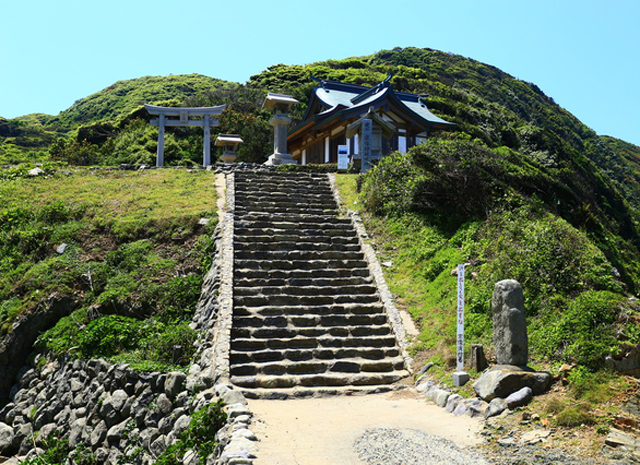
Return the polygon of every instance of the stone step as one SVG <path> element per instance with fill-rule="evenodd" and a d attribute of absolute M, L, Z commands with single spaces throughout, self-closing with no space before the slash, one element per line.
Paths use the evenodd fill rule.
<path fill-rule="evenodd" d="M 308 337 L 304 336 L 288 337 L 254 338 L 233 338 L 231 345 L 231 350 L 241 351 L 274 349 L 278 350 L 283 349 L 304 349 L 327 348 L 350 348 L 354 347 L 363 348 L 389 348 L 396 347 L 396 341 L 394 335 L 349 337 L 348 338 L 332 336 L 329 335 L 324 337 Z"/>
<path fill-rule="evenodd" d="M 300 237 L 308 237 L 318 241 L 322 238 L 339 237 L 343 238 L 356 237 L 356 233 L 353 228 L 341 227 L 328 225 L 327 227 L 320 227 L 323 225 L 316 225 L 311 228 L 297 228 L 293 223 L 289 223 L 286 228 L 272 226 L 263 228 L 248 226 L 235 226 L 234 233 L 239 236 L 262 236 L 266 235 L 275 236 L 279 236 L 296 234 Z"/>
<path fill-rule="evenodd" d="M 402 384 L 374 385 L 348 386 L 296 386 L 289 388 L 272 388 L 268 389 L 260 388 L 250 388 L 246 387 L 238 388 L 246 398 L 251 399 L 280 400 L 314 397 L 324 397 L 342 395 L 362 395 L 383 393 L 402 389 L 408 387 Z M 408 372 L 404 377 L 409 376 Z"/>
<path fill-rule="evenodd" d="M 379 302 L 379 298 L 377 294 L 352 295 L 303 295 L 275 294 L 274 295 L 238 296 L 233 296 L 234 305 L 246 306 L 289 305 L 329 305 L 345 303 L 358 303 L 363 304 L 375 302 Z"/>
<path fill-rule="evenodd" d="M 329 214 L 323 215 L 290 213 L 275 213 L 271 214 L 267 213 L 251 212 L 240 214 L 235 214 L 235 226 L 244 226 L 247 224 L 261 224 L 275 225 L 281 223 L 295 223 L 299 227 L 319 224 L 323 225 L 330 224 L 351 226 L 351 220 L 347 218 L 339 218 L 334 215 Z"/>
<path fill-rule="evenodd" d="M 355 296 L 377 294 L 377 286 L 369 284 L 357 284 L 355 285 L 333 286 L 321 286 L 317 285 L 305 286 L 249 286 L 251 287 L 238 286 L 234 287 L 234 297 L 249 296 L 267 296 L 278 295 L 301 296 L 331 296 L 350 295 Z"/>
<path fill-rule="evenodd" d="M 281 221 L 275 220 L 253 221 L 244 221 L 236 220 L 234 228 L 242 231 L 249 229 L 258 230 L 259 233 L 262 230 L 278 230 L 285 231 L 287 230 L 298 231 L 302 234 L 309 235 L 304 233 L 305 230 L 315 230 L 314 235 L 340 235 L 347 231 L 351 231 L 352 227 L 350 223 L 339 222 L 331 220 L 315 222 Z M 328 234 L 331 230 L 332 234 Z"/>
<path fill-rule="evenodd" d="M 282 287 L 291 286 L 348 286 L 370 284 L 373 282 L 372 278 L 367 276 L 326 277 L 317 277 L 312 276 L 304 278 L 272 278 L 268 277 L 262 278 L 237 278 L 233 281 L 236 288 L 251 287 L 274 286 Z"/>
<path fill-rule="evenodd" d="M 296 315 L 304 315 L 313 314 L 317 315 L 330 314 L 381 314 L 385 313 L 383 303 L 378 302 L 374 303 L 361 304 L 353 303 L 338 304 L 326 305 L 293 305 L 285 306 L 281 305 L 277 306 L 234 306 L 234 315 L 239 316 L 274 316 L 285 315 L 289 316 Z"/>
<path fill-rule="evenodd" d="M 318 215 L 335 215 L 339 212 L 337 207 L 324 206 L 298 205 L 281 205 L 269 202 L 256 202 L 247 206 L 235 204 L 235 214 L 241 216 L 251 212 L 263 213 L 264 214 L 287 213 L 301 214 Z"/>
<path fill-rule="evenodd" d="M 404 360 L 400 357 L 395 357 L 382 360 L 370 360 L 355 358 L 336 360 L 281 361 L 257 363 L 239 363 L 232 366 L 230 372 L 231 376 L 264 375 L 284 375 L 288 374 L 299 375 L 330 373 L 386 373 L 404 369 Z"/>
<path fill-rule="evenodd" d="M 245 192 L 238 192 L 236 189 L 235 204 L 243 206 L 250 206 L 256 203 L 261 203 L 265 202 L 288 205 L 304 204 L 308 206 L 315 206 L 316 208 L 321 205 L 323 206 L 336 207 L 335 199 L 331 193 L 315 193 L 311 192 L 303 193 L 290 193 L 269 191 L 255 192 L 251 193 Z"/>
<path fill-rule="evenodd" d="M 236 248 L 241 247 L 245 245 L 252 246 L 256 249 L 264 245 L 283 243 L 294 243 L 305 249 L 309 249 L 319 244 L 326 244 L 330 245 L 334 244 L 355 245 L 359 245 L 358 239 L 355 235 L 350 237 L 332 236 L 301 236 L 292 232 L 290 234 L 270 235 L 242 235 L 236 234 L 234 238 L 234 243 Z"/>
<path fill-rule="evenodd" d="M 360 252 L 361 248 L 356 239 L 355 243 L 332 243 L 328 241 L 324 242 L 284 241 L 274 241 L 270 242 L 258 241 L 235 241 L 234 246 L 235 251 L 262 251 L 266 252 L 303 250 L 324 251 L 355 252 Z"/>
<path fill-rule="evenodd" d="M 230 353 L 230 360 L 231 364 L 257 363 L 283 361 L 287 361 L 294 362 L 299 361 L 322 360 L 334 360 L 358 358 L 366 360 L 381 360 L 381 359 L 398 357 L 401 353 L 397 347 L 390 348 L 370 348 L 324 349 L 300 349 L 278 350 L 244 351 L 232 350 Z"/>
<path fill-rule="evenodd" d="M 335 277 L 360 276 L 370 276 L 368 268 L 342 268 L 334 267 L 330 268 L 298 269 L 266 269 L 242 268 L 239 263 L 235 263 L 236 267 L 234 271 L 234 275 L 236 279 L 263 278 L 284 278 L 288 279 L 292 278 Z"/>
<path fill-rule="evenodd" d="M 389 373 L 358 373 L 352 374 L 334 373 L 330 373 L 303 375 L 266 375 L 232 376 L 230 380 L 236 386 L 248 388 L 263 388 L 267 389 L 278 388 L 291 388 L 295 386 L 303 386 L 307 387 L 322 386 L 359 386 L 370 385 L 391 384 L 407 376 L 407 371 L 398 371 Z"/>
<path fill-rule="evenodd" d="M 346 326 L 342 325 L 326 326 L 311 326 L 263 327 L 244 327 L 240 325 L 233 327 L 231 333 L 234 338 L 254 338 L 287 337 L 287 338 L 302 337 L 316 338 L 323 337 L 333 337 L 337 338 L 358 337 L 386 336 L 392 334 L 389 325 L 385 323 L 378 325 L 368 325 Z"/>
<path fill-rule="evenodd" d="M 304 260 L 313 261 L 336 260 L 349 260 L 360 261 L 364 259 L 364 254 L 360 251 L 322 250 L 252 250 L 240 249 L 242 250 L 235 250 L 235 260 L 274 261 L 300 261 Z"/>
<path fill-rule="evenodd" d="M 237 315 L 233 317 L 233 326 L 242 329 L 250 327 L 256 328 L 283 327 L 292 327 L 296 328 L 307 327 L 325 327 L 320 329 L 326 331 L 326 327 L 342 326 L 348 327 L 355 326 L 362 326 L 369 330 L 368 326 L 380 325 L 388 329 L 386 316 L 384 313 L 370 314 L 336 314 L 332 313 L 326 314 L 309 314 L 287 315 Z"/>
<path fill-rule="evenodd" d="M 347 269 L 368 268 L 368 263 L 364 260 L 352 260 L 348 259 L 342 260 L 338 259 L 316 260 L 262 260 L 240 259 L 235 259 L 234 262 L 235 269 L 239 270 L 248 269 L 275 270 L 297 270 L 304 269 L 308 270 L 334 268 Z"/>

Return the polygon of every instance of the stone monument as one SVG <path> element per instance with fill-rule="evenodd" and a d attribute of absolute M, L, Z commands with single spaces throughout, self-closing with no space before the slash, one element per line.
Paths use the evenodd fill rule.
<path fill-rule="evenodd" d="M 505 399 L 526 387 L 530 389 L 533 395 L 543 394 L 548 388 L 552 380 L 551 374 L 547 372 L 538 372 L 526 366 L 528 361 L 528 344 L 523 292 L 520 284 L 512 279 L 506 279 L 495 284 L 491 307 L 493 316 L 493 338 L 496 360 L 497 364 L 485 371 L 479 379 L 475 382 L 473 387 L 478 396 L 488 402 L 496 398 Z M 505 409 L 509 403 L 503 402 Z M 502 410 L 490 414 L 498 413 Z"/>
<path fill-rule="evenodd" d="M 524 305 L 524 298 L 521 285 L 513 279 L 506 279 L 495 284 L 491 307 L 493 318 L 493 340 L 497 365 L 507 365 L 526 366 L 528 362 L 528 343 Z"/>
<path fill-rule="evenodd" d="M 262 107 L 274 111 L 274 117 L 270 120 L 270 124 L 274 127 L 274 153 L 268 157 L 268 161 L 264 164 L 271 165 L 296 164 L 291 155 L 287 153 L 287 127 L 292 121 L 287 114 L 293 104 L 299 103 L 299 101 L 290 96 L 286 95 L 271 93 L 268 94 Z"/>

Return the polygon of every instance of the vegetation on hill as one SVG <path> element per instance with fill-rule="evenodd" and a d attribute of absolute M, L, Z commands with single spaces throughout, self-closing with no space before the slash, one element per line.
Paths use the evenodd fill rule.
<path fill-rule="evenodd" d="M 635 343 L 637 336 L 631 326 L 616 326 L 635 311 L 625 297 L 637 291 L 640 275 L 640 147 L 597 134 L 543 93 L 535 84 L 522 81 L 494 67 L 460 56 L 429 49 L 397 48 L 365 56 L 300 65 L 274 65 L 241 85 L 198 75 L 141 78 L 118 83 L 79 101 L 58 116 L 30 115 L 10 120 L 0 119 L 0 163 L 55 160 L 80 165 L 154 164 L 157 132 L 150 124 L 141 103 L 193 106 L 228 105 L 213 133 L 238 133 L 244 139 L 238 160 L 262 162 L 271 149 L 270 113 L 261 108 L 267 91 L 289 93 L 303 103 L 293 108 L 294 122 L 302 118 L 314 83 L 308 76 L 372 86 L 390 75 L 394 89 L 428 95 L 425 102 L 434 113 L 458 125 L 456 130 L 437 136 L 405 156 L 390 156 L 361 181 L 363 207 L 372 214 L 371 225 L 379 230 L 380 248 L 399 258 L 397 269 L 416 270 L 421 280 L 411 277 L 400 296 L 418 309 L 413 315 L 422 322 L 424 309 L 446 307 L 451 295 L 441 289 L 454 262 L 471 262 L 470 306 L 472 331 L 481 339 L 489 335 L 487 307 L 493 281 L 512 276 L 524 283 L 537 356 L 560 360 L 578 359 L 591 368 L 602 366 L 602 353 L 622 350 L 620 342 Z M 165 160 L 168 165 L 200 164 L 202 157 L 202 140 L 200 128 L 172 128 L 166 133 Z M 600 308 L 586 321 L 588 340 L 599 346 L 587 354 L 576 354 L 575 341 L 567 337 L 568 317 L 577 318 L 589 308 Z M 450 323 L 435 316 L 420 336 L 424 347 L 432 346 L 440 335 L 449 335 Z M 146 253 L 149 238 L 135 235 L 126 253 Z M 104 266 L 126 267 L 115 258 Z M 110 225 L 105 231 L 117 235 L 119 225 Z M 63 218 L 85 213 L 65 210 Z M 27 248 L 27 257 L 40 253 Z"/>
<path fill-rule="evenodd" d="M 134 172 L 75 169 L 60 170 L 50 164 L 44 168 L 48 176 L 30 177 L 22 171 L 0 182 L 0 198 L 4 202 L 0 214 L 0 331 L 5 342 L 23 325 L 37 326 L 38 345 L 45 350 L 82 357 L 100 356 L 130 362 L 142 369 L 155 369 L 186 365 L 190 361 L 196 333 L 188 327 L 199 295 L 203 275 L 210 263 L 211 233 L 217 219 L 212 175 L 204 171 L 156 170 Z M 59 321 L 45 322 L 43 316 L 60 302 Z M 183 352 L 177 359 L 172 356 L 174 344 L 182 346 Z M 211 219 L 208 226 L 199 225 L 202 217 Z"/>

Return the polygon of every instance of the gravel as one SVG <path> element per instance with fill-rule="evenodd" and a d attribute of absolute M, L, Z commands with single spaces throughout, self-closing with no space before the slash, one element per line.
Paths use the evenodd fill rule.
<path fill-rule="evenodd" d="M 431 464 L 462 465 L 489 465 L 486 461 L 479 456 L 462 450 L 451 441 L 413 429 L 377 428 L 368 430 L 354 442 L 354 447 L 360 459 L 368 465 L 423 465 L 427 463 Z"/>

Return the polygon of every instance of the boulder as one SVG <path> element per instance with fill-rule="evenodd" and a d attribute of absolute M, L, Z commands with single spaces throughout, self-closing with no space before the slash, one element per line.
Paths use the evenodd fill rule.
<path fill-rule="evenodd" d="M 4 453 L 11 448 L 14 438 L 14 431 L 12 427 L 4 423 L 0 423 L 0 452 Z"/>
<path fill-rule="evenodd" d="M 499 398 L 494 398 L 489 404 L 486 409 L 485 414 L 485 418 L 489 418 L 500 414 L 507 409 L 507 404 L 505 399 Z"/>
<path fill-rule="evenodd" d="M 479 397 L 488 402 L 497 397 L 506 398 L 511 394 L 525 387 L 531 388 L 533 395 L 539 395 L 545 392 L 551 383 L 552 379 L 552 375 L 547 372 L 537 372 L 531 369 L 513 366 L 503 366 L 497 365 L 486 371 L 481 376 L 473 385 L 474 390 Z"/>
<path fill-rule="evenodd" d="M 529 403 L 533 397 L 533 392 L 531 388 L 526 386 L 521 389 L 509 395 L 505 400 L 509 409 L 513 409 L 517 407 L 525 405 Z"/>
<path fill-rule="evenodd" d="M 495 284 L 491 307 L 493 318 L 493 339 L 497 364 L 526 366 L 528 362 L 528 344 L 524 304 L 524 298 L 521 285 L 517 281 L 509 279 Z"/>

